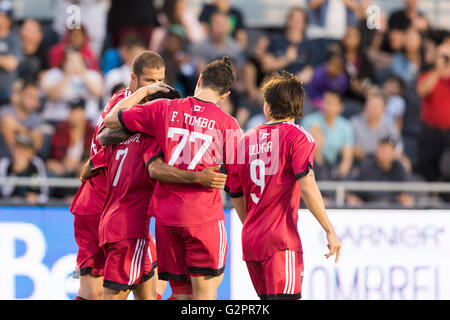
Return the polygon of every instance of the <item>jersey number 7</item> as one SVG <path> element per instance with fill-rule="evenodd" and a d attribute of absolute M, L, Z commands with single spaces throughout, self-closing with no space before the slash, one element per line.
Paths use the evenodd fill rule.
<path fill-rule="evenodd" d="M 121 160 L 113 182 L 113 186 L 117 186 L 120 175 L 122 169 L 123 163 L 126 157 L 128 150 L 128 148 L 125 149 L 117 151 L 115 158 L 115 160 L 118 160 L 123 156 Z"/>

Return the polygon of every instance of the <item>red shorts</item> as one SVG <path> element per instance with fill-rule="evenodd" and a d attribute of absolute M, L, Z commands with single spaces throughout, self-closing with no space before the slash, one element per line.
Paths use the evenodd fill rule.
<path fill-rule="evenodd" d="M 103 247 L 106 257 L 103 286 L 107 288 L 125 291 L 134 289 L 137 285 L 146 281 L 153 277 L 155 269 L 157 265 L 156 252 L 156 247 L 150 234 L 151 239 L 126 239 L 112 243 L 106 243 Z"/>
<path fill-rule="evenodd" d="M 258 295 L 262 300 L 287 299 L 301 299 L 301 292 L 303 276 L 303 260 L 302 253 L 288 250 L 278 252 L 266 260 L 260 261 L 246 261 L 247 267 L 254 287 Z"/>
<path fill-rule="evenodd" d="M 155 236 L 157 240 L 158 260 L 158 275 L 161 280 L 166 280 L 171 279 L 181 281 L 188 281 L 190 276 L 201 276 L 205 275 L 218 276 L 224 272 L 227 250 L 227 237 L 224 222 L 223 220 L 215 221 L 209 224 L 197 227 L 174 227 L 159 224 L 156 218 L 155 229 Z"/>
<path fill-rule="evenodd" d="M 99 247 L 98 237 L 99 223 L 101 214 L 95 215 L 82 215 L 74 214 L 74 234 L 78 249 L 75 273 L 77 275 L 83 275 L 90 274 L 96 276 L 103 276 L 104 268 L 106 259 L 103 251 L 101 247 Z"/>
<path fill-rule="evenodd" d="M 169 278 L 168 280 L 171 288 L 172 294 L 185 294 L 189 295 L 192 294 L 192 285 L 191 281 L 187 280 L 185 281 L 179 280 L 179 281 L 172 279 Z"/>

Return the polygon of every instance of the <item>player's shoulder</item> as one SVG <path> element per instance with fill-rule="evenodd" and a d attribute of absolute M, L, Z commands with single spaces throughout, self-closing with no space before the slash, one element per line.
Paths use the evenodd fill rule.
<path fill-rule="evenodd" d="M 230 115 L 226 113 L 222 110 L 219 110 L 224 113 L 224 118 L 228 124 L 228 127 L 230 127 L 234 129 L 238 129 L 242 131 L 238 121 L 235 117 Z"/>
<path fill-rule="evenodd" d="M 311 134 L 305 128 L 298 124 L 291 122 L 283 122 L 280 127 L 281 129 L 285 131 L 284 138 L 288 141 L 293 141 L 309 143 L 315 143 L 315 141 Z"/>
<path fill-rule="evenodd" d="M 131 95 L 132 93 L 130 89 L 126 88 L 122 89 L 117 92 L 111 97 L 109 101 L 112 102 L 118 101 Z"/>
<path fill-rule="evenodd" d="M 113 95 L 109 100 L 104 109 L 104 112 L 108 112 L 121 100 L 131 95 L 133 93 L 127 88 L 120 90 Z"/>

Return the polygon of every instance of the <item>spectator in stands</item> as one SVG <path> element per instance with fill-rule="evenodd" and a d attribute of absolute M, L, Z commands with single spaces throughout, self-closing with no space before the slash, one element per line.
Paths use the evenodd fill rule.
<path fill-rule="evenodd" d="M 339 93 L 342 97 L 348 89 L 348 78 L 344 68 L 345 67 L 344 58 L 340 52 L 331 51 L 329 54 L 326 62 L 314 69 L 313 76 L 309 84 L 309 96 L 311 100 L 318 109 L 322 109 L 323 96 L 326 91 L 333 91 Z"/>
<path fill-rule="evenodd" d="M 364 18 L 367 1 L 359 0 L 307 0 L 309 17 L 308 36 L 312 38 L 342 39 L 346 32 L 347 27 L 358 25 L 360 20 Z"/>
<path fill-rule="evenodd" d="M 357 181 L 397 182 L 407 182 L 410 178 L 402 164 L 397 158 L 396 154 L 397 138 L 392 136 L 385 136 L 378 143 L 374 154 L 366 158 L 361 165 L 356 178 Z M 406 192 L 393 192 L 373 191 L 371 192 L 357 192 L 353 194 L 346 194 L 347 202 L 349 206 L 361 206 L 364 201 L 369 202 L 385 203 L 388 207 L 391 203 L 396 203 L 404 207 L 413 207 L 415 203 L 414 197 Z"/>
<path fill-rule="evenodd" d="M 419 157 L 418 161 L 419 171 L 428 181 L 437 181 L 442 177 L 439 168 L 439 163 L 445 150 L 450 148 L 450 44 L 448 41 L 441 44 L 438 49 L 438 56 L 434 67 L 430 70 L 422 73 L 419 77 L 417 87 L 418 92 L 422 100 L 421 118 L 423 123 L 419 141 Z"/>
<path fill-rule="evenodd" d="M 250 124 L 251 128 L 255 125 L 253 121 L 255 120 L 259 123 L 265 122 L 265 118 L 262 111 L 263 99 L 263 94 L 259 89 L 267 74 L 263 71 L 261 66 L 263 57 L 266 52 L 269 42 L 268 37 L 264 34 L 260 34 L 252 48 L 247 55 L 247 60 L 245 64 L 243 76 L 243 81 L 245 88 L 244 94 L 241 97 L 241 105 L 247 110 L 249 119 L 248 121 L 255 116 L 255 117 Z"/>
<path fill-rule="evenodd" d="M 148 47 L 150 43 L 154 29 L 160 26 L 157 17 L 157 11 L 155 7 L 155 0 L 135 0 L 131 1 L 115 0 L 110 0 L 110 7 L 107 18 L 107 29 L 111 37 L 111 47 L 118 47 L 126 35 L 130 33 L 134 33 L 139 35 L 144 43 Z"/>
<path fill-rule="evenodd" d="M 65 34 L 68 26 L 72 28 L 76 28 L 78 22 L 85 27 L 90 40 L 89 45 L 96 57 L 100 57 L 105 42 L 107 19 L 107 11 L 110 0 L 75 0 L 57 0 L 55 6 L 55 12 L 53 22 L 51 26 L 53 30 L 57 33 L 59 37 L 63 37 Z M 69 8 L 75 5 L 75 7 Z"/>
<path fill-rule="evenodd" d="M 391 74 L 392 66 L 392 61 L 394 54 L 403 50 L 405 42 L 405 30 L 395 26 L 391 26 L 388 28 L 383 25 L 383 28 L 375 31 L 370 43 L 368 45 L 367 53 L 370 61 L 374 67 L 376 74 L 376 84 L 382 84 L 385 80 L 387 76 Z"/>
<path fill-rule="evenodd" d="M 14 20 L 14 15 L 12 3 L 4 0 L 0 2 L 0 106 L 9 102 L 11 91 L 11 87 L 17 76 L 17 70 L 23 56 L 19 37 L 11 31 Z"/>
<path fill-rule="evenodd" d="M 406 107 L 406 103 L 403 97 L 404 91 L 404 83 L 400 77 L 394 76 L 388 77 L 383 85 L 383 91 L 386 98 L 386 102 L 385 115 L 389 118 L 395 122 L 398 132 L 401 133 L 403 128 L 403 118 L 405 113 Z"/>
<path fill-rule="evenodd" d="M 275 71 L 284 70 L 296 75 L 306 84 L 310 81 L 313 73 L 312 63 L 314 54 L 318 55 L 320 52 L 313 52 L 313 44 L 305 38 L 305 33 L 307 25 L 307 12 L 303 9 L 299 7 L 293 7 L 287 12 L 286 24 L 284 28 L 283 33 L 272 36 L 269 43 L 266 53 L 261 57 L 261 66 L 263 72 L 268 73 Z"/>
<path fill-rule="evenodd" d="M 331 91 L 325 91 L 323 101 L 323 109 L 319 112 L 317 112 L 306 115 L 302 121 L 302 126 L 312 134 L 317 144 L 314 162 L 317 170 L 317 178 L 323 180 L 336 180 L 346 179 L 349 175 L 353 162 L 354 133 L 350 121 L 341 116 L 343 109 L 343 104 L 339 93 Z"/>
<path fill-rule="evenodd" d="M 146 50 L 146 47 L 142 41 L 140 37 L 135 34 L 130 33 L 125 38 L 124 36 L 123 41 L 118 49 L 122 61 L 122 65 L 107 72 L 104 76 L 104 91 L 103 100 L 108 102 L 111 96 L 112 89 L 116 86 L 120 84 L 128 84 L 130 80 L 131 69 L 132 63 L 135 57 L 142 52 Z"/>
<path fill-rule="evenodd" d="M 178 29 L 177 33 L 183 36 L 187 42 L 194 43 L 200 42 L 206 38 L 208 28 L 204 27 L 196 16 L 192 14 L 192 10 L 189 10 L 187 0 L 174 0 L 172 1 L 165 1 L 161 10 L 158 16 L 158 20 L 161 26 L 154 30 L 153 36 L 150 45 L 150 49 L 155 51 L 160 52 L 162 48 L 163 42 L 167 35 L 167 32 L 170 28 L 173 32 L 174 28 Z"/>
<path fill-rule="evenodd" d="M 213 0 L 213 3 L 205 3 L 202 9 L 199 17 L 199 21 L 204 25 L 205 30 L 209 30 L 209 27 L 211 23 L 211 18 L 214 12 L 221 12 L 228 16 L 230 27 L 229 32 L 233 37 L 240 45 L 242 50 L 245 50 L 247 46 L 247 33 L 245 25 L 244 16 L 241 10 L 231 5 L 231 0 Z"/>
<path fill-rule="evenodd" d="M 0 177 L 4 178 L 9 177 L 18 177 L 29 178 L 33 177 L 46 178 L 46 172 L 44 162 L 39 157 L 35 155 L 35 147 L 32 138 L 26 135 L 18 134 L 15 137 L 15 141 L 14 146 L 11 151 L 11 156 L 0 158 Z M 13 198 L 17 197 L 24 200 L 30 204 L 43 204 L 47 202 L 49 197 L 49 188 L 44 184 L 39 187 L 27 186 L 3 185 L 0 189 L 1 196 L 7 198 Z"/>
<path fill-rule="evenodd" d="M 230 36 L 230 25 L 228 16 L 224 12 L 217 11 L 212 14 L 210 21 L 209 37 L 205 40 L 191 45 L 188 50 L 189 55 L 192 59 L 197 76 L 203 69 L 205 65 L 223 56 L 227 56 L 231 59 L 236 75 L 236 80 L 233 86 L 230 96 L 225 100 L 221 102 L 221 106 L 226 113 L 235 116 L 243 109 L 239 104 L 240 95 L 244 89 L 242 81 L 243 68 L 245 61 L 245 57 L 243 52 L 237 41 Z"/>
<path fill-rule="evenodd" d="M 423 32 L 429 29 L 429 24 L 426 18 L 423 13 L 419 11 L 418 4 L 419 6 L 419 0 L 404 0 L 404 8 L 399 10 L 395 11 L 390 15 L 388 23 L 390 29 L 396 29 L 405 30 L 411 27 L 421 32 Z"/>
<path fill-rule="evenodd" d="M 70 102 L 70 112 L 67 120 L 59 123 L 56 128 L 55 132 L 52 137 L 50 157 L 46 160 L 46 166 L 48 171 L 48 175 L 54 177 L 79 177 L 81 169 L 83 165 L 89 157 L 92 136 L 94 129 L 91 123 L 85 118 L 85 102 L 82 98 Z M 52 196 L 64 198 L 73 196 L 77 190 L 57 189 L 52 190 Z"/>
<path fill-rule="evenodd" d="M 55 68 L 59 67 L 63 64 L 67 51 L 70 50 L 76 51 L 80 53 L 84 61 L 86 68 L 94 70 L 99 70 L 98 59 L 96 55 L 90 47 L 89 41 L 89 37 L 86 30 L 84 26 L 80 26 L 80 28 L 72 29 L 68 29 L 66 33 L 60 41 L 50 49 L 49 54 L 49 64 L 51 68 Z"/>
<path fill-rule="evenodd" d="M 408 83 L 415 82 L 418 75 L 424 66 L 425 48 L 421 33 L 414 28 L 410 28 L 405 31 L 404 50 L 394 53 L 392 60 L 392 72 L 399 77 L 405 82 Z"/>
<path fill-rule="evenodd" d="M 197 74 L 202 70 L 204 66 L 219 57 L 225 56 L 229 56 L 238 71 L 240 71 L 245 61 L 244 58 L 243 52 L 238 43 L 234 39 L 229 36 L 230 25 L 228 16 L 220 11 L 216 11 L 211 15 L 208 36 L 208 38 L 198 43 L 191 44 L 189 51 L 191 57 L 195 58 Z"/>
<path fill-rule="evenodd" d="M 14 83 L 11 98 L 11 105 L 4 107 L 0 112 L 0 157 L 11 156 L 11 150 L 15 148 L 16 138 L 18 134 L 29 136 L 35 149 L 35 153 L 38 153 L 42 146 L 43 142 L 43 134 L 41 127 L 43 121 L 38 111 L 40 107 L 40 94 L 38 86 L 35 82 L 26 82 L 18 80 Z"/>
<path fill-rule="evenodd" d="M 100 73 L 92 69 L 87 68 L 81 53 L 70 49 L 65 52 L 65 58 L 62 63 L 62 67 L 55 67 L 50 69 L 43 75 L 40 85 L 46 97 L 46 101 L 43 112 L 44 120 L 52 124 L 66 120 L 69 113 L 69 107 L 68 102 L 78 98 L 84 98 L 86 102 L 86 117 L 94 123 L 97 121 L 99 112 L 99 100 L 103 94 L 103 79 Z"/>
<path fill-rule="evenodd" d="M 41 24 L 35 19 L 28 18 L 23 23 L 21 27 L 20 32 L 23 54 L 23 61 L 19 64 L 18 77 L 24 79 L 33 79 L 34 81 L 38 81 L 43 72 L 49 68 L 48 61 L 48 52 L 49 48 L 45 43 Z"/>
<path fill-rule="evenodd" d="M 170 85 L 177 88 L 185 96 L 193 95 L 197 80 L 197 76 L 194 64 L 189 54 L 186 50 L 186 40 L 181 31 L 177 26 L 170 26 L 166 35 L 161 53 L 161 55 L 166 65 L 166 73 L 165 82 Z"/>
<path fill-rule="evenodd" d="M 354 129 L 355 139 L 354 155 L 355 159 L 360 162 L 370 155 L 374 154 L 376 150 L 379 141 L 386 135 L 393 136 L 400 141 L 400 137 L 395 124 L 391 119 L 385 116 L 386 99 L 381 89 L 373 87 L 369 91 L 365 105 L 362 113 L 354 116 L 350 119 Z M 400 142 L 397 147 L 398 148 L 402 147 L 401 146 Z M 401 149 L 399 149 L 397 154 L 400 154 Z"/>
<path fill-rule="evenodd" d="M 367 55 L 365 46 L 363 46 L 361 33 L 358 27 L 354 26 L 349 26 L 345 35 L 339 45 L 345 59 L 345 71 L 349 80 L 348 83 L 348 88 L 344 95 L 344 103 L 345 107 L 343 115 L 348 118 L 355 114 L 360 112 L 364 103 L 368 88 L 376 81 L 375 70 Z"/>

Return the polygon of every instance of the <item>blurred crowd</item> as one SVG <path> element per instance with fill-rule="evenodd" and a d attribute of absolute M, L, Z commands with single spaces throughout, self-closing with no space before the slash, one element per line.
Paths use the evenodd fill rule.
<path fill-rule="evenodd" d="M 211 0 L 203 4 L 199 14 L 194 14 L 187 0 L 134 0 L 58 1 L 53 22 L 45 23 L 29 18 L 17 20 L 11 2 L 2 0 L 0 4 L 0 176 L 78 177 L 83 163 L 88 159 L 93 129 L 103 106 L 114 93 L 128 85 L 131 64 L 136 54 L 148 49 L 160 52 L 166 63 L 166 82 L 175 87 L 185 96 L 192 95 L 199 72 L 204 65 L 225 54 L 232 59 L 237 77 L 232 93 L 221 107 L 236 118 L 243 129 L 247 131 L 264 122 L 260 86 L 266 75 L 278 70 L 287 70 L 303 81 L 307 94 L 303 117 L 297 121 L 312 134 L 316 141 L 315 171 L 317 180 L 396 181 L 450 181 L 450 32 L 435 27 L 419 8 L 420 0 L 403 0 L 399 9 L 386 15 L 367 14 L 372 0 L 307 0 L 305 7 L 292 7 L 287 11 L 283 26 L 276 28 L 247 28 L 243 9 L 231 4 L 231 0 Z M 0 186 L 1 198 L 23 197 L 30 203 L 44 203 L 50 199 L 71 200 L 76 190 L 64 188 Z M 350 192 L 345 195 L 347 206 L 359 207 L 368 202 L 395 204 L 406 207 L 417 205 L 417 195 L 406 192 Z M 71 21 L 67 9 L 75 3 L 80 10 L 82 23 L 77 25 L 76 16 Z M 436 194 L 438 201 L 450 201 L 445 195 Z M 333 195 L 324 192 L 326 201 L 332 204 Z"/>

